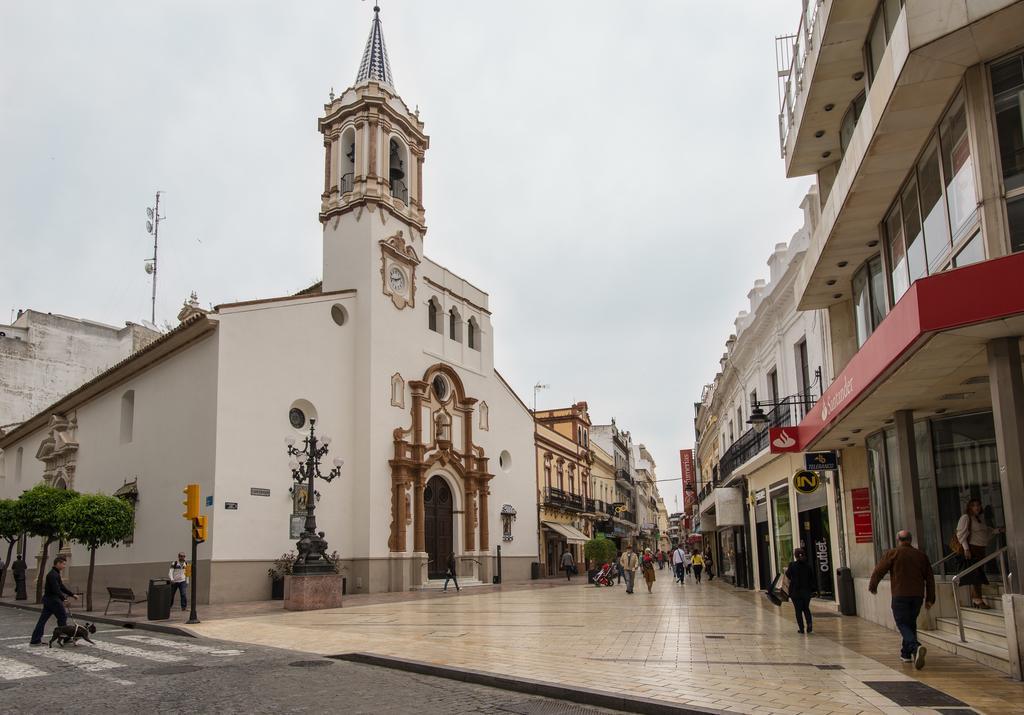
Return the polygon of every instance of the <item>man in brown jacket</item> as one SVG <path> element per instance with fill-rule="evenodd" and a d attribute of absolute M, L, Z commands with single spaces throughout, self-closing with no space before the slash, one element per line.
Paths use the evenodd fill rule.
<path fill-rule="evenodd" d="M 918 670 L 925 666 L 926 648 L 917 641 L 917 621 L 922 605 L 929 610 L 935 601 L 935 585 L 933 572 L 927 555 L 912 545 L 912 534 L 906 530 L 901 530 L 897 535 L 899 545 L 885 554 L 872 573 L 869 584 L 869 592 L 876 595 L 878 583 L 886 574 L 890 574 L 892 599 L 891 606 L 895 623 L 902 637 L 900 660 L 907 663 L 912 662 Z"/>

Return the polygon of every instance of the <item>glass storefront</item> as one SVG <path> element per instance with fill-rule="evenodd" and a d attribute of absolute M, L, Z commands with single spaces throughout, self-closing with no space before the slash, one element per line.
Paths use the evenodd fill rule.
<path fill-rule="evenodd" d="M 725 528 L 719 531 L 719 545 L 718 562 L 716 565 L 716 575 L 720 576 L 734 584 L 736 583 L 736 546 L 735 529 L 731 528 Z"/>
<path fill-rule="evenodd" d="M 776 564 L 778 572 L 784 570 L 793 559 L 793 527 L 790 510 L 790 499 L 787 488 L 771 493 L 772 515 L 774 530 Z"/>
<path fill-rule="evenodd" d="M 816 573 L 820 598 L 834 599 L 835 593 L 833 576 L 834 568 L 831 541 L 829 514 L 827 503 L 827 488 L 824 483 L 816 491 L 808 495 L 797 493 L 797 504 L 799 515 L 799 531 L 800 545 L 807 553 L 809 562 Z"/>
<path fill-rule="evenodd" d="M 969 500 L 980 499 L 984 508 L 983 517 L 991 527 L 1002 527 L 1005 523 L 993 421 L 991 411 L 918 421 L 915 425 L 914 436 L 918 470 L 917 478 L 925 534 L 915 535 L 915 541 L 935 563 L 949 554 L 948 545 Z M 870 436 L 866 441 L 871 505 L 875 521 L 876 556 L 894 546 L 894 533 L 903 527 L 903 499 L 898 470 L 898 449 L 895 430 L 891 428 Z"/>

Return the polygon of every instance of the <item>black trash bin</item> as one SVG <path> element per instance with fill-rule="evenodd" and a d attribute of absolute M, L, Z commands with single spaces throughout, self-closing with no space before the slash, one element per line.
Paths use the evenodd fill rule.
<path fill-rule="evenodd" d="M 540 562 L 531 562 L 531 579 L 536 580 L 540 578 Z"/>
<path fill-rule="evenodd" d="M 855 591 L 853 578 L 851 569 L 846 567 L 837 568 L 837 585 L 839 605 L 840 612 L 846 616 L 855 616 L 856 612 Z"/>
<path fill-rule="evenodd" d="M 147 620 L 166 620 L 170 618 L 173 595 L 173 588 L 169 579 L 150 579 L 147 595 Z"/>

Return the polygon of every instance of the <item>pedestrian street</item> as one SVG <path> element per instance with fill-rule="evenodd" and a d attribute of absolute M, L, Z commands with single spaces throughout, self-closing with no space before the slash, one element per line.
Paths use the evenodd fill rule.
<path fill-rule="evenodd" d="M 1024 686 L 993 670 L 933 649 L 925 671 L 899 664 L 899 640 L 896 633 L 856 618 L 843 618 L 816 605 L 814 634 L 798 636 L 790 604 L 775 609 L 760 594 L 736 590 L 720 581 L 674 585 L 668 570 L 660 571 L 650 595 L 640 583 L 632 596 L 620 585 L 602 588 L 584 585 L 582 577 L 570 585 L 544 589 L 450 593 L 446 597 L 364 605 L 317 612 L 286 612 L 203 622 L 193 630 L 212 637 L 328 655 L 366 652 L 556 683 L 740 713 L 869 713 L 938 712 L 928 706 L 900 706 L 874 688 L 893 682 L 928 685 L 916 701 L 938 703 L 944 693 L 988 714 L 1017 712 Z"/>

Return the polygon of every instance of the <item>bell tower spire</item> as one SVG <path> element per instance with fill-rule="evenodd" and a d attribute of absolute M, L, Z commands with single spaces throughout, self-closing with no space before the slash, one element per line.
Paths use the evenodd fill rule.
<path fill-rule="evenodd" d="M 369 36 L 364 51 L 357 75 L 356 81 L 357 85 L 365 81 L 374 80 L 393 88 L 394 84 L 383 35 L 380 17 L 380 7 L 375 5 L 373 9 L 374 15 Z"/>
<path fill-rule="evenodd" d="M 429 143 L 418 111 L 411 110 L 396 92 L 382 30 L 379 6 L 374 5 L 370 32 L 360 62 L 355 84 L 337 96 L 332 96 L 318 122 L 325 149 L 324 186 L 319 217 L 324 229 L 324 289 L 352 287 L 352 276 L 344 276 L 363 237 L 376 247 L 376 242 L 401 230 L 410 248 L 422 257 L 422 241 L 426 228 L 423 201 L 423 161 Z M 380 231 L 386 231 L 388 236 L 376 236 Z"/>

